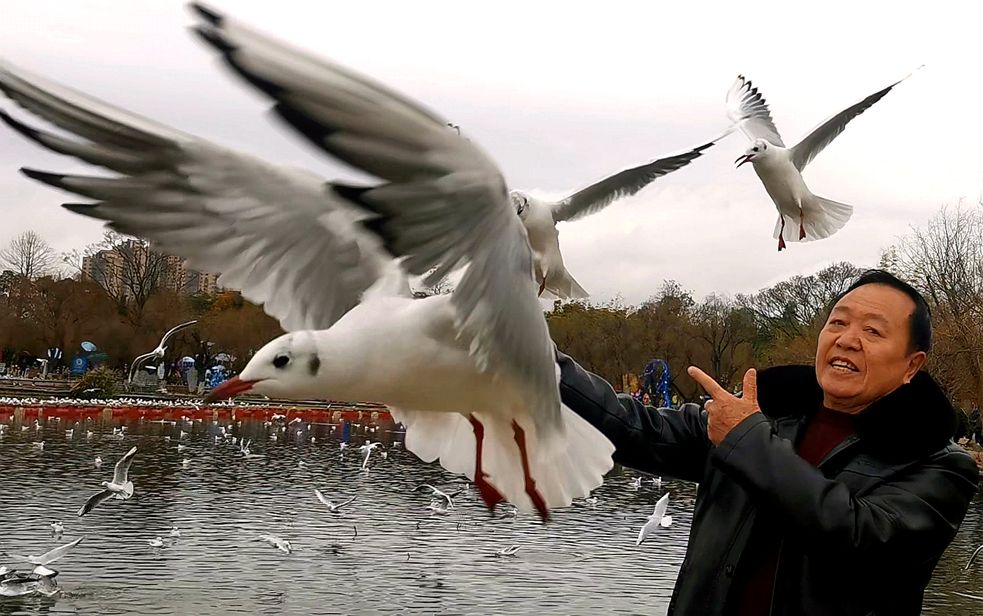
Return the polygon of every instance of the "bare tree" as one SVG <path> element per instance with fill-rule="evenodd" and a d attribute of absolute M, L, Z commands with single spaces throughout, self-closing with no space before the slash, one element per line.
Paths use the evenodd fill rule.
<path fill-rule="evenodd" d="M 849 284 L 863 271 L 848 262 L 840 262 L 829 266 L 814 274 L 803 276 L 795 276 L 752 295 L 737 295 L 737 301 L 752 311 L 757 319 L 765 326 L 767 336 L 783 335 L 789 337 L 807 336 L 817 320 L 823 317 L 831 301 L 849 286 Z"/>
<path fill-rule="evenodd" d="M 932 371 L 946 386 L 952 396 L 958 400 L 972 400 L 978 404 L 983 401 L 983 293 L 983 208 L 959 206 L 952 208 L 945 207 L 923 228 L 915 228 L 894 247 L 901 275 L 925 293 L 932 309 L 935 328 L 935 350 L 931 362 Z"/>
<path fill-rule="evenodd" d="M 50 272 L 56 261 L 56 253 L 51 247 L 39 234 L 32 230 L 28 230 L 13 239 L 0 253 L 0 269 L 8 269 L 29 280 L 34 280 Z"/>
<path fill-rule="evenodd" d="M 732 302 L 718 295 L 710 295 L 695 309 L 696 338 L 705 343 L 708 356 L 707 367 L 710 373 L 724 388 L 729 389 L 736 384 L 735 378 L 742 369 L 750 365 L 752 348 L 757 331 L 753 315 L 748 309 L 737 306 Z"/>
<path fill-rule="evenodd" d="M 151 249 L 148 242 L 124 236 L 111 231 L 106 231 L 101 241 L 88 246 L 82 251 L 73 251 L 62 256 L 63 260 L 79 272 L 80 277 L 88 279 L 100 286 L 131 324 L 137 325 L 141 323 L 145 307 L 150 298 L 168 282 L 168 276 L 175 273 L 176 264 L 171 262 L 175 258 Z"/>

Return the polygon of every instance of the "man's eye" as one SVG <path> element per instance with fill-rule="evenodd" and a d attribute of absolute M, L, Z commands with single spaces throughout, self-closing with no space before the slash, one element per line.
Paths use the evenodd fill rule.
<path fill-rule="evenodd" d="M 878 337 L 881 337 L 881 333 L 877 330 L 876 329 L 871 327 L 868 327 L 864 330 Z"/>

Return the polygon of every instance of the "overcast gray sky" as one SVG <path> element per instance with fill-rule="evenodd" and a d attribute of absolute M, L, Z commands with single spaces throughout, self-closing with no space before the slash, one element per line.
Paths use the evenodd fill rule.
<path fill-rule="evenodd" d="M 791 145 L 832 114 L 925 64 L 924 68 L 857 119 L 807 168 L 804 178 L 814 193 L 856 206 L 853 219 L 831 239 L 793 246 L 779 254 L 771 234 L 777 213 L 749 164 L 735 171 L 733 160 L 747 148 L 743 135 L 732 135 L 696 162 L 591 218 L 561 225 L 561 243 L 569 269 L 598 301 L 619 295 L 632 304 L 646 299 L 669 277 L 700 294 L 746 292 L 841 259 L 868 265 L 911 224 L 924 224 L 944 203 L 976 202 L 983 186 L 983 124 L 978 120 L 983 91 L 983 39 L 977 32 L 983 11 L 977 3 L 815 2 L 797 8 L 793 2 L 662 3 L 648 2 L 483 2 L 391 1 L 328 2 L 224 0 L 213 6 L 293 43 L 372 76 L 427 104 L 478 142 L 496 158 L 512 187 L 557 197 L 614 172 L 703 142 L 726 126 L 724 96 L 738 72 L 749 76 L 766 96 L 783 139 Z M 186 28 L 193 22 L 182 1 L 3 1 L 0 28 L 0 58 L 183 130 L 285 164 L 300 165 L 333 177 L 352 177 L 350 171 L 325 159 L 269 117 L 264 101 L 224 70 Z M 57 207 L 69 197 L 24 179 L 16 170 L 25 165 L 60 171 L 82 168 L 74 161 L 43 152 L 8 130 L 0 131 L 0 246 L 25 229 L 35 229 L 60 251 L 80 247 L 101 237 L 100 225 Z"/>

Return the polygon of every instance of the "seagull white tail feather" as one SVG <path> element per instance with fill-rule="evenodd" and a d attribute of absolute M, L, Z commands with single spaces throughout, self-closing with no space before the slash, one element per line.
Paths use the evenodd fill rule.
<path fill-rule="evenodd" d="M 567 407 L 562 405 L 561 412 L 564 429 L 545 438 L 538 438 L 534 422 L 518 420 L 525 434 L 531 472 L 539 491 L 549 508 L 569 506 L 575 498 L 585 497 L 602 484 L 603 477 L 612 467 L 613 446 L 607 438 Z M 464 474 L 473 481 L 475 462 L 475 440 L 472 427 L 467 417 L 459 414 L 398 410 L 393 409 L 394 419 L 406 425 L 406 448 L 425 461 L 439 460 L 441 465 L 450 472 Z M 526 493 L 520 454 L 511 422 L 505 415 L 477 415 L 484 428 L 482 465 L 491 483 L 522 512 L 532 512 L 536 509 Z"/>
<path fill-rule="evenodd" d="M 829 237 L 845 226 L 853 214 L 853 206 L 813 195 L 813 200 L 806 201 L 803 208 L 804 220 L 803 225 L 807 235 L 804 240 L 799 239 L 799 220 L 795 217 L 785 216 L 785 225 L 784 238 L 786 242 L 810 241 Z M 776 239 L 780 236 L 782 219 L 780 214 L 772 236 Z"/>

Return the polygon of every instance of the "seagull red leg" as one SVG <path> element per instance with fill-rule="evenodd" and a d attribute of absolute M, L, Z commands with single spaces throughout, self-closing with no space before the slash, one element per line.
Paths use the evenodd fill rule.
<path fill-rule="evenodd" d="M 484 427 L 473 414 L 468 416 L 473 428 L 476 440 L 476 457 L 474 479 L 474 483 L 487 507 L 493 512 L 497 504 L 504 501 L 504 497 L 487 479 L 487 474 L 482 471 L 482 453 L 484 433 Z"/>
<path fill-rule="evenodd" d="M 800 218 L 799 240 L 804 240 L 806 237 L 806 232 L 804 228 L 804 213 Z"/>
<path fill-rule="evenodd" d="M 543 280 L 540 284 L 538 292 L 538 296 L 542 295 L 545 289 L 545 276 Z"/>
<path fill-rule="evenodd" d="M 784 215 L 780 215 L 781 217 L 781 225 L 778 244 L 778 250 L 779 252 L 786 248 L 786 244 L 784 240 L 785 219 Z"/>
<path fill-rule="evenodd" d="M 515 441 L 520 451 L 521 459 L 524 475 L 526 493 L 532 501 L 543 522 L 549 522 L 549 512 L 545 500 L 536 487 L 535 481 L 532 477 L 530 472 L 524 432 L 517 422 L 513 420 L 512 424 L 515 437 Z"/>

